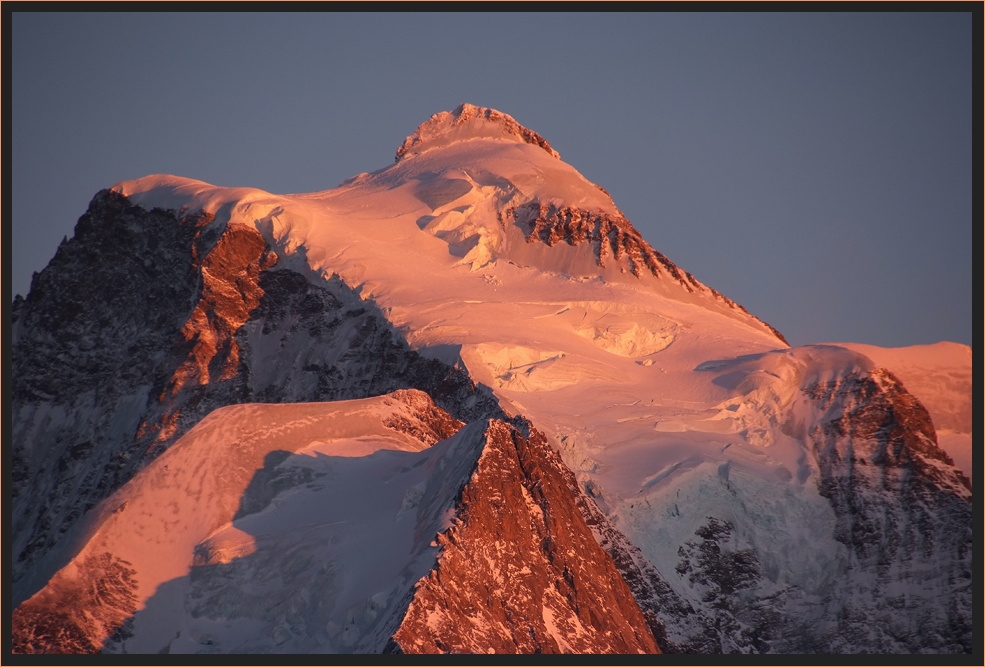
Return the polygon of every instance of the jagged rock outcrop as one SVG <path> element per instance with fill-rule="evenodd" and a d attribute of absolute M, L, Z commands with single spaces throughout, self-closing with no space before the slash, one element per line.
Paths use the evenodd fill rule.
<path fill-rule="evenodd" d="M 415 390 L 397 390 L 384 399 L 384 406 L 402 402 L 411 410 L 412 418 L 394 411 L 382 421 L 387 428 L 409 435 L 424 444 L 430 446 L 454 435 L 465 423 L 453 418 L 434 403 L 429 395 Z"/>
<path fill-rule="evenodd" d="M 181 332 L 195 304 L 201 284 L 200 257 L 206 255 L 222 233 L 210 215 L 198 214 L 181 217 L 170 211 L 144 211 L 116 193 L 99 192 L 77 224 L 75 237 L 62 243 L 50 265 L 33 279 L 31 292 L 15 311 L 13 327 L 13 416 L 11 445 L 13 464 L 13 578 L 15 582 L 94 504 L 130 478 L 142 465 L 142 446 L 134 438 L 158 377 L 162 380 L 173 343 L 183 339 Z"/>
<path fill-rule="evenodd" d="M 428 120 L 398 151 L 397 164 L 321 193 L 284 196 L 160 175 L 120 184 L 98 196 L 27 297 L 13 303 L 12 540 L 14 619 L 19 651 L 244 652 L 638 651 L 747 653 L 971 652 L 973 531 L 970 486 L 938 448 L 930 417 L 896 379 L 859 355 L 830 345 L 782 349 L 742 307 L 700 283 L 647 244 L 604 192 L 560 160 L 544 139 L 497 111 L 467 105 Z M 532 423 L 501 410 L 499 400 L 537 418 L 539 427 L 561 443 L 583 491 Z M 412 351 L 387 317 L 432 354 L 459 361 L 453 366 Z M 365 398 L 372 408 L 330 403 Z"/>
<path fill-rule="evenodd" d="M 12 619 L 12 652 L 19 654 L 45 653 L 50 654 L 67 654 L 72 653 L 93 654 L 101 652 L 104 637 L 114 637 L 118 640 L 129 635 L 132 627 L 132 616 L 137 607 L 134 579 L 135 572 L 129 563 L 107 552 L 86 558 L 78 569 L 78 577 L 21 605 L 14 613 Z"/>
<path fill-rule="evenodd" d="M 316 284 L 296 272 L 276 269 L 276 257 L 254 227 L 224 223 L 207 214 L 180 216 L 172 211 L 141 209 L 116 192 L 103 191 L 95 197 L 72 239 L 64 242 L 49 266 L 35 278 L 30 294 L 14 308 L 13 535 L 14 582 L 19 581 L 88 510 L 131 478 L 216 407 L 247 402 L 307 402 L 361 398 L 413 387 L 430 393 L 439 404 L 466 421 L 504 414 L 489 391 L 475 385 L 464 371 L 413 352 L 372 304 L 361 299 L 338 278 Z M 42 583 L 35 581 L 17 595 L 28 595 Z"/>
<path fill-rule="evenodd" d="M 700 283 L 691 273 L 683 271 L 664 255 L 651 247 L 627 219 L 596 211 L 581 210 L 574 207 L 535 201 L 507 209 L 504 214 L 506 221 L 520 225 L 528 243 L 539 242 L 552 246 L 562 243 L 574 246 L 591 243 L 598 266 L 605 267 L 610 258 L 617 261 L 626 257 L 632 274 L 638 277 L 644 274 L 660 277 L 665 273 L 689 292 L 706 291 L 730 308 L 749 314 L 745 308 L 711 288 Z M 766 322 L 750 315 L 769 329 L 778 339 L 787 344 L 782 334 Z"/>
<path fill-rule="evenodd" d="M 564 242 L 570 245 L 591 244 L 599 266 L 604 266 L 610 257 L 618 260 L 624 256 L 628 258 L 633 274 L 638 276 L 645 272 L 657 276 L 665 272 L 691 292 L 702 287 L 694 277 L 680 269 L 664 255 L 654 250 L 631 225 L 628 220 L 593 211 L 583 211 L 573 207 L 532 202 L 507 212 L 507 217 L 512 216 L 525 231 L 527 243 L 539 241 L 551 246 Z"/>
<path fill-rule="evenodd" d="M 849 584 L 840 602 L 836 626 L 827 634 L 832 650 L 849 651 L 862 644 L 877 652 L 916 652 L 969 653 L 973 650 L 973 541 L 971 492 L 968 480 L 951 465 L 950 458 L 938 447 L 932 421 L 924 408 L 888 370 L 877 369 L 806 387 L 805 392 L 823 414 L 811 436 L 818 461 L 820 493 L 829 500 L 837 518 L 835 538 L 848 547 L 851 559 L 845 582 Z"/>
<path fill-rule="evenodd" d="M 578 483 L 540 433 L 533 429 L 528 438 L 504 422 L 492 421 L 485 433 L 485 447 L 469 480 L 461 490 L 452 527 L 438 535 L 437 542 L 442 548 L 435 568 L 421 581 L 389 649 L 409 653 L 659 653 L 648 624 L 608 555 L 599 547 L 578 508 Z"/>
<path fill-rule="evenodd" d="M 825 573 L 802 580 L 778 573 L 775 553 L 756 541 L 742 506 L 742 492 L 730 486 L 727 467 L 720 474 L 724 498 L 716 510 L 743 518 L 746 527 L 739 531 L 730 519 L 708 515 L 691 537 L 680 542 L 676 564 L 659 571 L 633 544 L 588 505 L 583 509 L 604 547 L 609 551 L 642 608 L 662 622 L 663 632 L 656 632 L 664 652 L 821 653 L 869 651 L 887 653 L 966 653 L 971 651 L 973 529 L 970 485 L 937 445 L 932 422 L 924 407 L 886 369 L 848 369 L 831 379 L 806 381 L 780 413 L 800 416 L 786 418 L 791 434 L 809 413 L 811 428 L 802 434 L 804 447 L 814 457 L 816 476 L 805 467 L 801 471 L 831 505 L 833 533 L 815 534 L 819 549 L 828 549 Z M 791 530 L 775 519 L 776 531 Z M 833 540 L 844 547 L 821 546 Z"/>

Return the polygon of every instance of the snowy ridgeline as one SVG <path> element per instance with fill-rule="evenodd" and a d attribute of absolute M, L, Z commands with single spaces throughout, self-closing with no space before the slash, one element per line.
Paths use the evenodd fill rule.
<path fill-rule="evenodd" d="M 99 195 L 26 300 L 15 303 L 14 550 L 16 602 L 28 598 L 56 577 L 109 576 L 122 596 L 92 645 L 149 651 L 482 650 L 646 650 L 650 627 L 664 652 L 967 652 L 971 650 L 971 349 L 950 343 L 892 350 L 852 344 L 788 347 L 775 330 L 678 267 L 643 240 L 605 192 L 560 160 L 544 139 L 499 112 L 466 106 L 428 120 L 399 150 L 397 164 L 321 193 L 284 196 L 160 175 L 123 183 Z M 354 420 L 347 454 L 307 449 L 274 427 L 338 408 L 315 402 L 360 399 L 413 387 L 470 427 L 520 414 L 547 436 L 577 480 L 567 492 L 561 483 L 524 530 L 561 535 L 545 507 L 571 502 L 612 558 L 647 620 L 625 609 L 617 646 L 598 638 L 590 614 L 573 619 L 558 602 L 530 608 L 530 590 L 548 591 L 535 576 L 501 600 L 493 592 L 525 574 L 506 549 L 487 553 L 487 581 L 470 580 L 448 545 L 432 546 L 435 507 L 451 508 L 469 479 L 461 435 L 406 438 Z M 223 510 L 184 537 L 170 570 L 151 576 L 153 562 L 91 546 L 90 533 L 104 519 L 133 536 L 133 507 L 113 500 L 166 463 L 233 404 L 295 403 L 235 409 L 286 411 L 268 419 L 270 453 L 222 459 L 238 481 L 222 494 Z M 496 635 L 464 632 L 506 622 L 489 611 L 494 597 L 540 644 L 497 644 Z M 168 617 L 177 635 L 154 635 L 149 619 Z M 610 592 L 613 588 L 596 562 L 586 579 Z M 417 580 L 434 611 L 410 600 Z M 409 535 L 398 549 L 380 546 L 402 529 Z M 375 561 L 381 580 L 358 574 Z M 134 290 L 119 276 L 143 273 Z M 472 538 L 499 539 L 489 525 Z M 426 495 L 439 486 L 445 495 L 430 505 Z M 198 521 L 181 509 L 172 522 Z M 26 620 L 21 636 L 40 636 Z"/>
<path fill-rule="evenodd" d="M 80 552 L 43 589 L 14 612 L 14 641 L 17 652 L 279 652 L 302 653 L 455 651 L 460 652 L 656 652 L 647 623 L 618 572 L 596 543 L 574 501 L 575 481 L 539 433 L 527 438 L 502 421 L 484 421 L 465 426 L 434 406 L 426 394 L 411 389 L 379 398 L 331 403 L 235 406 L 216 410 L 100 507 L 90 522 Z M 482 590 L 495 601 L 476 607 L 473 599 Z M 470 606 L 474 624 L 462 622 Z"/>

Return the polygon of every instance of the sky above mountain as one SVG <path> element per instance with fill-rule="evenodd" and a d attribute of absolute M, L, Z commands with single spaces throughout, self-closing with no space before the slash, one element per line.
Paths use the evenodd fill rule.
<path fill-rule="evenodd" d="M 501 110 L 547 139 L 563 160 L 606 189 L 645 238 L 674 262 L 779 329 L 793 345 L 834 340 L 893 346 L 951 341 L 972 344 L 972 14 L 451 14 L 13 14 L 10 22 L 11 292 L 24 294 L 98 190 L 152 173 L 170 173 L 225 186 L 248 186 L 278 193 L 323 191 L 358 173 L 387 167 L 406 136 L 433 114 L 467 102 Z"/>

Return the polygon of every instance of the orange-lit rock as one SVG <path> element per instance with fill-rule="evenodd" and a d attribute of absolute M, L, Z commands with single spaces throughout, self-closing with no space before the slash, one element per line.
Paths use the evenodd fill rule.
<path fill-rule="evenodd" d="M 258 284 L 259 272 L 275 265 L 277 257 L 273 252 L 266 252 L 263 238 L 254 228 L 239 224 L 231 224 L 225 230 L 213 249 L 205 256 L 201 267 L 203 284 L 201 298 L 182 331 L 185 340 L 193 345 L 186 361 L 175 371 L 167 391 L 173 397 L 188 382 L 208 384 L 213 373 L 222 381 L 235 376 L 239 359 L 239 347 L 234 337 L 237 330 L 249 319 L 250 313 L 259 303 L 263 293 Z"/>
<path fill-rule="evenodd" d="M 442 549 L 436 567 L 417 584 L 415 595 L 389 649 L 407 653 L 660 653 L 648 624 L 610 558 L 598 545 L 575 503 L 580 492 L 575 479 L 539 432 L 532 430 L 529 440 L 503 421 L 491 421 L 486 432 L 486 443 L 473 474 L 461 491 L 453 526 L 437 537 Z"/>

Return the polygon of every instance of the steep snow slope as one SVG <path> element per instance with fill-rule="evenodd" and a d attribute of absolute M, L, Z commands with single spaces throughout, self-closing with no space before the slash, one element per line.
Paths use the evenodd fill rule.
<path fill-rule="evenodd" d="M 416 333 L 426 329 L 440 311 L 401 308 L 445 304 L 453 313 L 465 302 L 497 301 L 497 280 L 512 289 L 538 275 L 546 278 L 538 290 L 524 290 L 541 295 L 570 282 L 580 294 L 582 283 L 599 281 L 621 290 L 618 301 L 641 289 L 648 302 L 657 296 L 724 315 L 758 331 L 770 332 L 769 327 L 674 265 L 645 242 L 620 213 L 608 195 L 550 152 L 508 131 L 490 137 L 496 124 L 483 120 L 480 132 L 456 133 L 460 127 L 469 127 L 484 111 L 465 104 L 454 113 L 470 120 L 459 126 L 451 122 L 450 135 L 430 133 L 392 167 L 353 178 L 333 190 L 305 195 L 276 196 L 250 189 L 222 188 L 171 176 L 155 176 L 118 184 L 113 188 L 148 210 L 157 207 L 189 211 L 203 210 L 229 220 L 254 224 L 277 249 L 288 269 L 298 264 L 326 277 L 335 274 L 391 310 L 390 320 Z M 597 297 L 611 301 L 615 295 L 603 290 Z M 775 334 L 764 337 L 777 345 Z"/>
<path fill-rule="evenodd" d="M 447 446 L 427 450 L 427 457 L 408 457 L 453 434 L 462 425 L 437 408 L 422 392 L 405 391 L 380 398 L 346 402 L 232 406 L 214 411 L 185 437 L 87 517 L 89 526 L 78 542 L 84 545 L 43 591 L 21 606 L 14 618 L 18 644 L 62 652 L 67 648 L 27 623 L 36 615 L 52 616 L 45 629 L 59 624 L 79 631 L 97 649 L 132 615 L 118 636 L 129 652 L 158 652 L 163 648 L 197 650 L 206 645 L 218 650 L 268 650 L 292 637 L 288 624 L 307 615 L 310 605 L 338 628 L 336 650 L 353 649 L 365 630 L 345 621 L 352 605 L 387 606 L 388 586 L 404 586 L 392 594 L 399 600 L 433 562 L 434 552 L 414 543 L 415 528 L 424 539 L 406 500 L 420 491 Z M 66 591 L 83 590 L 92 585 L 91 564 L 102 557 L 130 571 L 129 604 L 102 627 L 86 627 L 86 616 L 107 616 L 106 603 L 96 599 L 63 619 Z M 222 633 L 222 617 L 252 619 L 236 624 L 231 633 Z M 303 632 L 290 648 L 301 652 L 312 647 Z M 326 608 L 325 596 L 331 590 L 335 604 Z M 223 641 L 203 639 L 203 635 L 221 636 Z M 322 589 L 303 589 L 311 581 Z M 295 586 L 283 586 L 280 576 Z"/>
<path fill-rule="evenodd" d="M 777 332 L 679 268 L 645 242 L 603 191 L 560 160 L 543 139 L 500 113 L 467 105 L 427 122 L 400 147 L 397 164 L 372 174 L 361 174 L 333 190 L 303 195 L 273 195 L 256 190 L 219 188 L 187 179 L 157 175 L 113 187 L 146 210 L 171 209 L 174 216 L 206 215 L 218 229 L 256 229 L 278 262 L 258 277 L 280 273 L 304 279 L 297 291 L 351 289 L 388 319 L 423 358 L 454 368 L 491 390 L 505 411 L 525 416 L 553 442 L 601 513 L 584 501 L 581 510 L 617 562 L 641 605 L 664 621 L 668 650 L 783 651 L 970 651 L 971 642 L 971 493 L 939 448 L 928 413 L 898 382 L 866 356 L 837 345 L 789 349 Z M 308 372 L 292 351 L 314 347 L 278 341 L 292 329 L 292 315 L 278 316 L 261 302 L 235 335 L 242 360 L 250 349 L 250 380 L 278 375 L 279 363 Z M 292 370 L 282 382 L 260 382 L 275 400 L 290 400 L 310 377 Z M 472 411 L 484 390 L 481 386 L 451 402 Z M 270 338 L 261 311 L 278 323 Z"/>

